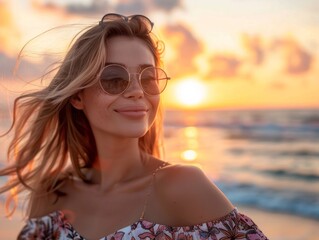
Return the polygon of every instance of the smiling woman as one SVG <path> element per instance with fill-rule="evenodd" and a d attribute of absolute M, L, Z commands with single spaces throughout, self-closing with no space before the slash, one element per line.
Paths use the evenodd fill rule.
<path fill-rule="evenodd" d="M 179 83 L 178 83 L 175 90 L 177 99 L 182 106 L 185 107 L 198 107 L 204 103 L 205 98 L 207 94 L 207 91 L 204 85 L 201 81 L 194 78 L 191 78 L 183 80 Z"/>
<path fill-rule="evenodd" d="M 162 159 L 162 115 L 160 106 L 161 94 L 164 91 L 169 78 L 161 67 L 161 43 L 152 32 L 154 23 L 144 15 L 125 16 L 109 12 L 100 21 L 81 32 L 68 51 L 48 86 L 19 96 L 14 102 L 13 122 L 8 134 L 14 133 L 7 153 L 12 165 L 0 168 L 0 176 L 11 177 L 10 181 L 0 186 L 0 194 L 11 191 L 12 195 L 8 202 L 21 193 L 27 192 L 29 197 L 27 214 L 28 220 L 18 236 L 18 240 L 39 239 L 79 240 L 90 239 L 208 239 L 234 239 L 263 240 L 267 239 L 252 220 L 238 211 L 226 197 L 206 176 L 198 167 L 171 164 Z M 203 104 L 205 93 L 204 85 L 193 78 L 180 83 L 180 97 L 185 105 Z M 190 149 L 185 154 L 185 159 L 192 160 L 196 158 L 196 139 L 190 142 Z M 194 128 L 189 128 L 185 134 L 195 139 L 197 132 Z"/>

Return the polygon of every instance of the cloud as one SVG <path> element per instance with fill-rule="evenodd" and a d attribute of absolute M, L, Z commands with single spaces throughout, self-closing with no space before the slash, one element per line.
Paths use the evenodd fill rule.
<path fill-rule="evenodd" d="M 287 86 L 283 82 L 275 81 L 276 82 L 272 82 L 269 86 L 271 89 L 278 90 L 282 90 L 286 89 Z"/>
<path fill-rule="evenodd" d="M 154 5 L 158 8 L 169 12 L 175 9 L 176 8 L 180 8 L 182 4 L 181 1 L 182 0 L 154 0 Z"/>
<path fill-rule="evenodd" d="M 73 14 L 88 14 L 92 15 L 97 14 L 101 14 L 107 13 L 107 12 L 110 7 L 107 1 L 103 0 L 92 0 L 90 4 L 86 5 L 82 4 L 77 4 L 71 3 L 73 4 L 66 5 L 66 11 Z"/>
<path fill-rule="evenodd" d="M 93 0 L 88 3 L 58 3 L 52 0 L 50 1 L 36 0 L 32 0 L 32 7 L 37 10 L 43 12 L 55 13 L 64 14 L 86 15 L 90 15 L 103 14 L 109 11 L 110 7 L 108 1 L 102 0 Z"/>
<path fill-rule="evenodd" d="M 106 0 L 92 0 L 88 2 L 84 3 L 58 3 L 53 0 L 48 1 L 40 0 L 32 0 L 32 4 L 34 8 L 43 11 L 60 12 L 62 11 L 69 14 L 84 15 L 99 15 L 108 13 L 112 12 L 116 12 L 129 15 L 134 14 L 146 14 L 152 11 L 161 11 L 170 12 L 175 9 L 181 7 L 181 0 L 157 0 L 153 1 L 139 0 L 119 0 L 115 2 L 111 2 Z"/>
<path fill-rule="evenodd" d="M 259 36 L 258 35 L 252 36 L 247 34 L 243 34 L 241 39 L 242 45 L 247 52 L 248 54 L 248 60 L 252 62 L 252 63 L 256 65 L 260 65 L 263 63 L 265 56 L 266 52 L 265 54 L 266 49 L 263 45 L 263 39 Z"/>
<path fill-rule="evenodd" d="M 253 35 L 243 34 L 241 37 L 242 46 L 245 51 L 242 57 L 242 68 L 251 73 L 256 73 L 261 69 L 256 67 L 260 67 L 263 69 L 283 74 L 294 75 L 296 76 L 310 72 L 314 64 L 315 59 L 315 55 L 308 51 L 302 43 L 293 37 L 288 37 L 266 38 L 261 35 Z M 273 83 L 272 88 L 277 89 L 283 89 L 283 87 Z"/>
<path fill-rule="evenodd" d="M 148 10 L 150 7 L 147 3 L 147 2 L 140 0 L 120 0 L 122 1 L 118 1 L 118 3 L 114 6 L 115 12 L 117 12 L 123 14 L 127 14 L 129 15 L 133 13 L 145 14 Z"/>
<path fill-rule="evenodd" d="M 10 56 L 9 56 L 5 53 L 1 51 L 0 52 L 0 79 L 3 78 L 7 78 L 12 77 L 12 73 L 15 65 L 16 59 Z"/>
<path fill-rule="evenodd" d="M 31 6 L 38 11 L 42 13 L 45 12 L 55 12 L 63 10 L 60 6 L 52 2 L 44 2 L 41 0 L 32 0 L 31 2 Z"/>
<path fill-rule="evenodd" d="M 119 0 L 114 6 L 115 12 L 118 12 L 124 14 L 132 14 L 141 13 L 145 14 L 150 12 L 153 11 L 158 11 L 170 12 L 177 8 L 181 8 L 181 0 L 156 0 L 152 1 L 140 0 Z"/>
<path fill-rule="evenodd" d="M 18 60 L 16 57 L 12 57 L 1 51 L 0 52 L 0 79 L 9 79 L 16 78 L 20 79 L 24 81 L 34 80 L 41 77 L 47 71 L 53 66 L 57 59 L 53 58 L 54 57 L 43 55 L 40 59 L 40 56 L 37 62 L 33 62 L 26 56 L 21 56 Z M 14 68 L 17 66 L 17 69 Z"/>
<path fill-rule="evenodd" d="M 314 56 L 313 56 L 299 43 L 294 39 L 290 38 L 283 38 L 281 39 L 275 39 L 272 44 L 271 49 L 275 51 L 279 51 L 282 55 L 284 62 L 284 69 L 286 73 L 293 74 L 302 74 L 307 72 L 311 70 L 311 67 L 314 61 Z"/>
<path fill-rule="evenodd" d="M 214 55 L 209 59 L 210 72 L 209 70 L 208 76 L 210 79 L 217 78 L 233 78 L 239 75 L 239 70 L 241 66 L 242 62 L 236 55 L 218 53 Z"/>
<path fill-rule="evenodd" d="M 14 21 L 9 6 L 6 1 L 0 1 L 0 51 L 2 51 L 8 53 L 12 52 L 17 49 L 16 48 L 15 44 L 17 43 L 20 38 L 20 34 Z"/>
<path fill-rule="evenodd" d="M 193 34 L 188 28 L 180 24 L 176 25 L 170 25 L 165 27 L 163 31 L 165 36 L 167 39 L 167 43 L 171 45 L 171 50 L 174 51 L 174 57 L 169 61 L 167 65 L 170 72 L 175 77 L 180 77 L 192 74 L 197 71 L 197 66 L 196 68 L 195 60 L 201 53 L 203 49 L 202 44 Z"/>

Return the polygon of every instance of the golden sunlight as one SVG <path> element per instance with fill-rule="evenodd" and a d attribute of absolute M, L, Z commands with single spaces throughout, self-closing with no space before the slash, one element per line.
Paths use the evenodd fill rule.
<path fill-rule="evenodd" d="M 188 138 L 197 138 L 198 136 L 198 129 L 195 127 L 189 126 L 191 127 L 186 127 L 184 130 L 184 135 Z"/>
<path fill-rule="evenodd" d="M 190 150 L 186 150 L 181 153 L 181 158 L 186 161 L 192 161 L 196 160 L 196 159 L 198 155 L 196 151 L 194 150 L 188 149 Z"/>
<path fill-rule="evenodd" d="M 205 87 L 202 82 L 198 80 L 193 78 L 189 78 L 184 80 L 177 84 L 176 89 L 176 96 L 178 101 L 182 104 L 186 106 L 197 106 L 204 102 L 203 101 L 206 95 L 206 91 Z"/>

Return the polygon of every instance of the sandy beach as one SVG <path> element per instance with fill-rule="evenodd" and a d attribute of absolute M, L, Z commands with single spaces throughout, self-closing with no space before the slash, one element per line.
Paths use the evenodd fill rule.
<path fill-rule="evenodd" d="M 265 211 L 248 207 L 239 207 L 238 208 L 240 212 L 241 212 L 252 218 L 253 220 L 266 235 L 269 239 L 274 240 L 319 240 L 319 236 L 318 232 L 319 222 L 312 219 L 305 218 L 293 215 L 280 213 L 270 212 Z"/>
<path fill-rule="evenodd" d="M 261 210 L 248 207 L 244 207 L 238 206 L 239 211 L 251 217 L 254 221 L 267 236 L 270 240 L 319 240 L 318 228 L 319 226 L 319 221 L 304 218 L 287 214 L 268 212 Z M 17 211 L 14 216 L 10 220 L 4 217 L 5 212 L 4 211 L 3 204 L 1 204 L 0 215 L 0 239 L 9 240 L 17 239 L 15 238 L 22 227 L 24 223 L 21 216 L 22 216 L 21 211 Z"/>

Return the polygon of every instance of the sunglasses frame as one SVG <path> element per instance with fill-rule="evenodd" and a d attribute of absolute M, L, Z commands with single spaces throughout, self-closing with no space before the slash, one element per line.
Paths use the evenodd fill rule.
<path fill-rule="evenodd" d="M 109 95 L 120 95 L 124 93 L 130 86 L 132 81 L 131 79 L 131 75 L 138 75 L 138 77 L 137 79 L 140 87 L 146 95 L 153 96 L 160 95 L 166 88 L 168 82 L 171 78 L 167 76 L 167 73 L 161 68 L 156 67 L 152 66 L 147 67 L 142 69 L 140 72 L 130 73 L 127 68 L 121 65 L 117 64 L 111 64 L 102 68 L 100 72 L 97 77 L 101 88 L 103 91 L 104 92 Z M 113 66 L 119 67 L 125 70 L 128 76 L 128 83 L 125 89 L 122 91 L 118 93 L 110 93 L 106 91 L 103 87 L 101 79 L 101 76 L 103 72 L 106 68 L 110 67 Z M 165 85 L 161 91 L 159 93 L 155 94 L 151 94 L 145 91 L 145 90 L 142 85 L 141 78 L 141 76 L 146 69 L 158 69 L 162 71 L 165 75 L 167 77 L 163 78 L 157 80 L 161 80 L 165 79 L 166 81 Z"/>
<path fill-rule="evenodd" d="M 150 33 L 152 31 L 154 24 L 149 18 L 143 15 L 138 14 L 134 15 L 126 16 L 120 14 L 114 13 L 107 13 L 109 14 L 105 14 L 99 22 L 99 25 L 102 26 L 103 26 L 104 23 L 109 22 L 106 20 L 112 21 L 119 20 L 123 20 L 127 22 L 131 21 L 132 19 L 137 18 L 142 19 L 143 22 L 148 24 L 144 24 L 147 26 L 148 33 Z"/>

